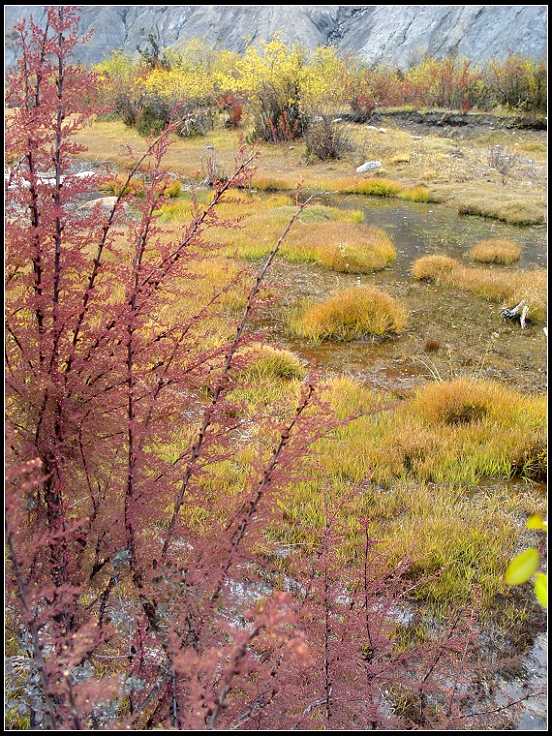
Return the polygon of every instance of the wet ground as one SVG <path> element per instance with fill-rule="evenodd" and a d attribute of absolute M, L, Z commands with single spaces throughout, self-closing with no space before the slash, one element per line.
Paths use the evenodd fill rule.
<path fill-rule="evenodd" d="M 514 227 L 477 217 L 460 216 L 448 207 L 360 197 L 333 197 L 322 198 L 332 205 L 364 210 L 366 223 L 385 229 L 395 242 L 398 253 L 396 263 L 379 273 L 362 275 L 339 274 L 311 264 L 291 264 L 279 259 L 272 268 L 267 282 L 278 299 L 262 316 L 260 324 L 267 335 L 283 341 L 306 359 L 314 368 L 351 373 L 377 387 L 400 393 L 435 377 L 447 379 L 462 375 L 502 380 L 523 391 L 543 391 L 546 387 L 546 339 L 541 326 L 535 325 L 521 331 L 518 325 L 505 322 L 500 315 L 501 306 L 449 287 L 416 282 L 409 275 L 412 262 L 422 255 L 437 253 L 449 255 L 469 263 L 467 253 L 470 247 L 483 238 L 504 238 L 514 240 L 522 246 L 522 260 L 512 267 L 494 266 L 503 270 L 547 266 L 545 227 Z M 286 314 L 301 298 L 320 300 L 337 290 L 364 283 L 378 286 L 400 299 L 409 310 L 409 324 L 401 337 L 382 339 L 374 338 L 348 343 L 306 344 L 288 336 L 286 326 Z M 427 340 L 434 341 L 439 347 L 431 353 L 426 352 Z"/>
<path fill-rule="evenodd" d="M 418 385 L 436 378 L 447 379 L 462 375 L 500 380 L 521 391 L 533 392 L 546 390 L 546 339 L 541 326 L 531 326 L 522 332 L 518 326 L 502 321 L 499 306 L 451 288 L 416 282 L 408 275 L 412 262 L 422 255 L 437 253 L 467 260 L 468 249 L 483 238 L 502 238 L 514 240 L 522 246 L 521 262 L 508 269 L 547 267 L 546 227 L 516 227 L 478 217 L 460 216 L 452 209 L 438 204 L 422 204 L 362 197 L 333 195 L 319 197 L 322 201 L 335 206 L 364 210 L 366 223 L 385 229 L 394 241 L 398 253 L 396 262 L 382 272 L 360 276 L 336 273 L 311 264 L 292 264 L 277 258 L 268 276 L 267 285 L 274 298 L 261 308 L 254 325 L 266 339 L 285 345 L 307 360 L 311 367 L 326 372 L 339 372 L 353 374 L 375 388 L 404 397 Z M 288 312 L 301 298 L 323 299 L 333 292 L 360 283 L 372 284 L 384 289 L 401 300 L 409 311 L 409 323 L 404 333 L 397 337 L 384 339 L 375 338 L 349 343 L 309 344 L 289 336 L 286 325 Z M 518 730 L 544 730 L 546 726 L 546 641 L 545 624 L 541 616 L 526 629 L 523 643 L 510 643 L 500 634 L 489 638 L 489 656 L 514 655 L 518 661 L 513 669 L 501 671 L 484 701 L 485 709 L 498 708 L 532 694 L 509 719 L 508 728 Z M 436 351 L 426 352 L 428 339 L 439 345 Z M 80 162 L 79 169 L 87 169 L 86 162 Z"/>
<path fill-rule="evenodd" d="M 522 332 L 519 326 L 504 322 L 500 315 L 500 305 L 490 304 L 475 296 L 446 287 L 416 282 L 409 275 L 412 261 L 423 255 L 439 252 L 470 263 L 466 254 L 472 245 L 484 238 L 512 239 L 523 247 L 521 261 L 509 269 L 547 266 L 546 231 L 544 227 L 514 227 L 477 217 L 460 216 L 448 207 L 353 197 L 326 197 L 332 205 L 365 210 L 365 222 L 385 229 L 395 242 L 398 254 L 396 263 L 378 274 L 359 276 L 335 273 L 313 265 L 293 264 L 280 260 L 273 265 L 268 281 L 278 300 L 266 309 L 256 326 L 306 359 L 312 367 L 323 371 L 351 373 L 375 388 L 403 397 L 418 385 L 436 378 L 446 379 L 461 375 L 501 380 L 521 391 L 546 391 L 546 338 L 540 326 L 532 326 Z M 301 298 L 322 299 L 331 292 L 359 283 L 374 284 L 388 291 L 405 303 L 409 312 L 409 324 L 402 336 L 385 339 L 374 338 L 350 343 L 326 343 L 311 345 L 289 337 L 286 328 L 286 313 Z M 485 710 L 499 709 L 496 713 L 505 716 L 506 728 L 516 730 L 545 730 L 547 715 L 546 685 L 547 681 L 547 639 L 545 618 L 539 615 L 526 627 L 524 642 L 513 642 L 503 637 L 498 628 L 489 639 L 489 655 L 501 660 L 512 655 L 516 661 L 516 667 L 501 669 L 493 680 L 492 687 L 479 705 Z M 428 339 L 439 343 L 437 351 L 426 353 Z M 501 710 L 505 705 L 521 700 L 517 708 Z"/>

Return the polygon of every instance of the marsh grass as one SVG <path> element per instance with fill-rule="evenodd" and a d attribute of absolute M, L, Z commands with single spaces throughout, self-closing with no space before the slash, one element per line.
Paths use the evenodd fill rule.
<path fill-rule="evenodd" d="M 334 271 L 346 273 L 365 273 L 381 270 L 396 260 L 396 249 L 388 235 L 381 228 L 365 227 L 351 233 L 351 228 L 340 227 L 338 232 L 334 234 L 330 232 L 327 239 L 338 241 L 319 245 L 316 251 L 315 261 Z"/>
<path fill-rule="evenodd" d="M 359 158 L 305 165 L 305 146 L 299 141 L 291 148 L 286 144 L 258 144 L 258 165 L 251 184 L 260 191 L 294 191 L 300 182 L 303 190 L 395 197 L 419 202 L 440 201 L 455 207 L 462 213 L 479 215 L 521 225 L 544 222 L 544 176 L 532 182 L 533 187 L 524 186 L 523 176 L 519 181 L 512 180 L 506 190 L 498 177 L 482 181 L 480 169 L 485 165 L 489 142 L 477 136 L 461 142 L 428 133 L 421 141 L 397 127 L 389 126 L 385 136 L 370 136 L 363 125 L 346 125 L 347 130 L 359 151 L 369 142 L 370 156 L 395 167 L 394 179 L 381 174 L 364 179 L 350 174 L 352 167 L 362 162 Z M 240 131 L 216 128 L 202 138 L 176 138 L 167 156 L 167 167 L 186 179 L 198 181 L 203 178 L 202 169 L 206 145 L 214 146 L 222 170 L 229 171 L 234 164 L 235 151 L 240 147 Z M 80 132 L 77 140 L 89 148 L 85 157 L 99 162 L 110 161 L 124 169 L 130 167 L 134 159 L 121 145 L 121 141 L 128 143 L 136 153 L 143 151 L 146 143 L 133 129 L 126 128 L 121 121 L 97 122 Z M 544 161 L 546 143 L 532 140 L 530 131 L 522 133 L 530 139 L 519 145 L 533 145 Z M 450 150 L 453 145 L 463 151 L 463 158 L 450 158 Z M 430 188 L 421 184 L 425 181 L 430 182 Z M 512 141 L 510 132 L 505 142 Z"/>
<path fill-rule="evenodd" d="M 519 261 L 521 253 L 521 247 L 512 241 L 495 239 L 487 239 L 479 242 L 470 249 L 470 255 L 473 260 L 482 263 L 491 263 L 503 265 L 510 265 L 515 262 Z"/>
<path fill-rule="evenodd" d="M 349 273 L 365 273 L 380 270 L 393 263 L 396 258 L 396 250 L 389 236 L 381 229 L 363 225 L 363 210 L 345 209 L 315 203 L 303 212 L 280 250 L 280 256 L 291 263 L 315 263 L 334 271 Z M 215 225 L 209 229 L 212 238 L 223 246 L 223 254 L 252 261 L 264 257 L 295 210 L 292 197 L 280 194 L 265 196 L 232 193 L 218 208 L 219 217 L 229 220 L 236 219 L 237 226 L 231 229 Z M 162 206 L 158 212 L 159 221 L 166 223 L 177 223 L 190 221 L 193 213 L 193 200 L 188 196 Z M 202 191 L 201 200 L 206 197 Z"/>
<path fill-rule="evenodd" d="M 414 595 L 429 602 L 434 612 L 445 613 L 449 605 L 468 602 L 476 585 L 483 608 L 491 607 L 495 595 L 505 593 L 503 573 L 519 536 L 518 517 L 538 504 L 529 484 L 522 493 L 498 485 L 482 492 L 479 487 L 487 479 L 506 480 L 519 474 L 531 479 L 533 469 L 528 458 L 545 469 L 546 397 L 526 397 L 497 382 L 466 379 L 428 384 L 394 410 L 369 414 L 383 399 L 350 377 L 336 377 L 326 385 L 326 396 L 340 418 L 366 412 L 321 440 L 315 448 L 316 463 L 311 469 L 309 481 L 290 487 L 280 502 L 285 524 L 271 532 L 280 542 L 306 545 L 313 544 L 313 529 L 321 529 L 320 506 L 324 488 L 340 498 L 359 482 L 365 486 L 355 511 L 346 519 L 352 539 L 359 532 L 358 517 L 370 518 L 370 533 L 378 542 L 378 550 L 393 564 L 407 558 L 413 563 L 409 574 L 419 583 Z M 521 471 L 520 458 L 525 458 L 525 467 Z M 347 543 L 342 554 L 347 557 Z"/>
<path fill-rule="evenodd" d="M 545 222 L 544 209 L 544 203 L 538 203 L 531 199 L 523 199 L 518 196 L 512 196 L 506 193 L 495 193 L 484 197 L 459 195 L 458 213 L 462 215 L 476 215 L 496 219 L 510 224 L 524 226 L 541 224 Z"/>
<path fill-rule="evenodd" d="M 458 379 L 454 381 L 428 384 L 392 413 L 387 412 L 372 418 L 360 418 L 336 434 L 335 442 L 328 444 L 325 461 L 328 472 L 357 483 L 369 474 L 378 482 L 389 485 L 395 479 L 415 478 L 421 481 L 473 485 L 483 478 L 507 478 L 520 475 L 532 476 L 543 470 L 543 449 L 545 445 L 545 400 L 541 397 L 526 397 L 495 382 Z"/>
<path fill-rule="evenodd" d="M 406 326 L 407 316 L 404 307 L 392 296 L 376 288 L 369 286 L 359 286 L 338 292 L 323 302 L 299 305 L 289 320 L 290 331 L 296 336 L 315 342 L 326 340 L 349 341 L 372 335 L 380 336 L 399 333 Z"/>
<path fill-rule="evenodd" d="M 489 268 L 463 266 L 460 262 L 445 256 L 424 256 L 413 263 L 411 270 L 413 277 L 419 280 L 435 281 L 440 284 L 472 293 L 490 302 L 512 307 L 524 298 L 529 306 L 528 318 L 533 322 L 542 323 L 546 321 L 547 282 L 545 269 L 535 269 L 507 271 Z"/>
<path fill-rule="evenodd" d="M 448 256 L 436 255 L 428 255 L 420 258 L 415 261 L 411 268 L 411 272 L 416 280 L 434 281 L 442 278 L 444 274 L 451 272 L 459 263 Z"/>

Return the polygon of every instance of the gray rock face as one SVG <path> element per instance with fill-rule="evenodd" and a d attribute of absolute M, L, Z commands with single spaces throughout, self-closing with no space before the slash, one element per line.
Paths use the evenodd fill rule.
<path fill-rule="evenodd" d="M 80 6 L 82 31 L 95 28 L 94 37 L 80 53 L 79 60 L 86 63 L 98 62 L 114 49 L 122 49 L 133 55 L 152 30 L 157 34 L 162 46 L 180 45 L 193 38 L 201 38 L 216 48 L 242 51 L 249 45 L 268 40 L 277 32 L 287 42 L 299 42 L 310 48 L 331 44 L 346 52 L 357 52 L 369 63 L 390 63 L 404 69 L 427 53 L 440 57 L 455 53 L 477 61 L 505 57 L 510 51 L 539 59 L 545 57 L 547 33 L 547 6 L 541 6 L 307 6 L 249 6 L 197 5 L 193 6 Z M 10 65 L 18 52 L 12 28 L 20 17 L 41 17 L 43 10 L 36 6 L 7 6 L 5 14 L 6 42 L 6 60 Z"/>

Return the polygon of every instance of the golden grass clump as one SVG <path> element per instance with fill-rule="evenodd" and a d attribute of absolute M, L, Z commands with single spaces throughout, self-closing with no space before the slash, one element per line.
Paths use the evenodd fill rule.
<path fill-rule="evenodd" d="M 412 563 L 410 574 L 415 578 L 422 578 L 414 593 L 415 597 L 428 601 L 436 612 L 445 613 L 452 603 L 463 604 L 469 602 L 475 582 L 480 595 L 480 604 L 485 607 L 491 606 L 496 595 L 505 592 L 504 569 L 513 553 L 518 535 L 515 519 L 504 511 L 503 498 L 494 498 L 486 494 L 474 495 L 449 487 L 436 488 L 417 483 L 415 487 L 405 482 L 396 484 L 390 492 L 385 494 L 386 509 L 382 509 L 382 514 L 389 516 L 375 523 L 371 533 L 382 542 L 377 547 L 392 565 L 407 557 Z M 378 511 L 371 506 L 371 513 L 377 516 Z"/>
<path fill-rule="evenodd" d="M 369 196 L 392 197 L 396 197 L 405 188 L 398 182 L 390 179 L 373 177 L 364 179 L 353 178 L 349 179 L 339 179 L 333 182 L 333 190 L 343 193 L 350 194 L 357 194 Z"/>
<path fill-rule="evenodd" d="M 451 272 L 459 263 L 453 259 L 447 256 L 439 255 L 428 255 L 417 259 L 413 264 L 411 270 L 413 277 L 418 280 L 433 281 L 441 279 L 443 275 Z"/>
<path fill-rule="evenodd" d="M 432 425 L 444 424 L 451 425 L 459 425 L 482 420 L 487 417 L 500 422 L 512 418 L 521 397 L 502 384 L 492 381 L 482 381 L 461 378 L 451 381 L 430 383 L 420 389 L 410 403 L 411 410 L 426 422 Z"/>
<path fill-rule="evenodd" d="M 181 193 L 182 189 L 181 184 L 177 179 L 168 184 L 164 191 L 165 195 L 166 196 L 172 199 L 177 198 Z"/>
<path fill-rule="evenodd" d="M 504 265 L 509 265 L 520 260 L 521 251 L 520 246 L 512 241 L 496 239 L 481 240 L 471 248 L 470 253 L 471 258 L 475 261 L 483 263 L 492 263 Z"/>
<path fill-rule="evenodd" d="M 458 213 L 465 215 L 475 215 L 497 219 L 510 224 L 524 225 L 542 224 L 545 220 L 544 213 L 544 204 L 514 196 L 510 197 L 502 192 L 494 195 L 488 195 L 483 199 L 463 198 L 458 207 Z"/>
<path fill-rule="evenodd" d="M 240 364 L 236 388 L 229 395 L 232 401 L 243 402 L 242 412 L 253 417 L 258 410 L 269 411 L 271 415 L 282 417 L 293 408 L 298 398 L 302 381 L 306 373 L 306 366 L 293 352 L 260 343 L 255 343 L 241 349 L 237 357 Z"/>
<path fill-rule="evenodd" d="M 407 317 L 405 309 L 394 297 L 374 287 L 364 286 L 350 288 L 335 294 L 324 302 L 307 305 L 292 316 L 290 320 L 290 326 L 292 333 L 299 337 L 314 341 L 330 340 L 347 341 L 363 338 L 368 335 L 385 335 L 391 333 L 398 333 L 406 326 Z"/>
<path fill-rule="evenodd" d="M 413 398 L 402 403 L 395 409 L 360 418 L 337 431 L 331 441 L 321 443 L 320 456 L 327 475 L 357 483 L 369 474 L 378 483 L 390 484 L 397 479 L 415 478 L 419 481 L 473 485 L 483 478 L 508 478 L 515 476 L 542 478 L 546 473 L 546 401 L 544 396 L 525 396 L 497 382 L 468 379 L 458 379 L 450 382 L 429 384 L 419 390 Z"/>
<path fill-rule="evenodd" d="M 325 267 L 338 272 L 351 273 L 364 273 L 381 270 L 396 260 L 396 249 L 391 239 L 382 229 L 373 227 L 365 227 L 349 235 L 341 228 L 344 238 L 335 243 L 320 246 L 317 250 L 315 260 Z"/>
<path fill-rule="evenodd" d="M 448 257 L 435 255 L 421 257 L 414 262 L 411 269 L 413 277 L 419 280 L 434 281 L 472 293 L 490 302 L 510 307 L 524 299 L 529 307 L 528 319 L 540 324 L 546 320 L 547 286 L 546 269 L 517 270 L 511 273 L 488 268 L 463 266 L 460 262 Z"/>
<path fill-rule="evenodd" d="M 306 369 L 303 363 L 293 352 L 263 344 L 253 344 L 244 349 L 241 353 L 251 359 L 246 368 L 244 368 L 241 375 L 247 381 L 263 380 L 267 379 L 288 381 L 294 379 L 302 379 L 305 375 Z"/>

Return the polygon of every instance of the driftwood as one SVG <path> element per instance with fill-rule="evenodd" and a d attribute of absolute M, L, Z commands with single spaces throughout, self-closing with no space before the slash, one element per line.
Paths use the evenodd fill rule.
<path fill-rule="evenodd" d="M 503 318 L 515 321 L 519 321 L 519 322 L 523 330 L 529 321 L 527 318 L 529 307 L 524 299 L 515 306 L 511 308 L 506 308 L 501 311 Z"/>

